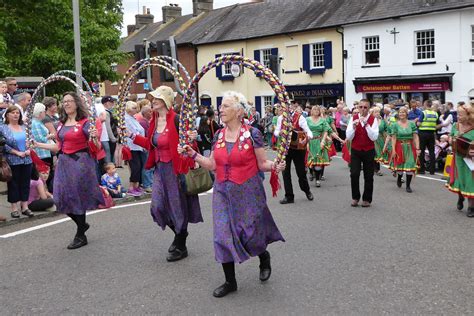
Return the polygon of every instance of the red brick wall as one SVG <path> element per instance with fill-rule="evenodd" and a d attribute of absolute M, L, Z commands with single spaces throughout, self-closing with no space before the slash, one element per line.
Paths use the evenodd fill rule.
<path fill-rule="evenodd" d="M 178 59 L 185 67 L 192 78 L 196 72 L 196 60 L 195 47 L 188 45 L 182 45 L 178 47 Z M 155 90 L 158 87 L 163 84 L 172 87 L 175 91 L 175 86 L 174 82 L 161 82 L 159 73 L 160 67 L 151 67 L 152 71 L 152 85 Z M 106 95 L 117 95 L 120 83 L 122 79 L 117 81 L 117 85 L 113 85 L 110 81 L 104 81 L 105 87 Z M 121 78 L 125 73 L 131 65 L 135 64 L 135 57 L 128 60 L 127 64 L 117 65 L 117 71 Z M 139 94 L 148 92 L 143 89 L 143 84 L 136 84 L 137 78 L 132 85 L 129 93 L 135 94 Z M 156 56 L 156 52 L 152 52 L 152 56 Z"/>

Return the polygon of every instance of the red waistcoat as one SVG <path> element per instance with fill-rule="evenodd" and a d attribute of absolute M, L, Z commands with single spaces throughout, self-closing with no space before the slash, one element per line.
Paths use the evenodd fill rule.
<path fill-rule="evenodd" d="M 60 131 L 64 127 L 63 123 L 59 125 L 57 131 L 57 139 L 58 145 L 61 151 L 66 154 L 71 154 L 77 152 L 81 150 L 88 149 L 90 154 L 99 159 L 101 159 L 100 154 L 103 150 L 100 148 L 96 148 L 95 144 L 87 138 L 83 131 L 83 127 L 85 123 L 89 120 L 85 118 L 79 121 L 64 134 L 64 139 L 62 143 L 58 136 Z M 102 130 L 98 127 L 98 134 L 99 136 Z M 101 124 L 96 124 L 96 127 L 101 126 Z M 105 157 L 105 151 L 104 154 Z"/>
<path fill-rule="evenodd" d="M 258 173 L 258 168 L 257 161 L 252 142 L 251 136 L 248 137 L 244 137 L 244 141 L 237 140 L 229 154 L 227 152 L 225 137 L 225 129 L 223 129 L 217 133 L 219 133 L 219 139 L 214 148 L 214 157 L 216 164 L 216 176 L 218 182 L 223 182 L 228 180 L 238 184 L 242 184 L 254 176 Z M 250 126 L 246 125 L 241 126 L 245 129 L 244 134 L 249 135 L 246 132 L 250 133 Z M 240 143 L 241 149 L 239 149 L 239 141 Z"/>
<path fill-rule="evenodd" d="M 352 140 L 351 147 L 352 148 L 359 151 L 367 151 L 371 150 L 375 148 L 374 143 L 368 136 L 367 131 L 365 127 L 362 127 L 362 124 L 359 123 L 356 128 L 355 131 L 354 139 Z M 375 118 L 373 115 L 369 115 L 369 117 L 367 123 L 370 127 L 373 123 Z M 355 114 L 352 119 L 355 120 L 359 119 L 359 114 Z"/>
<path fill-rule="evenodd" d="M 293 130 L 298 131 L 302 131 L 302 129 L 299 124 L 299 121 L 301 114 L 297 112 L 295 112 L 292 117 L 292 122 Z"/>
<path fill-rule="evenodd" d="M 166 163 L 171 161 L 172 160 L 172 156 L 170 148 L 170 144 L 169 133 L 168 127 L 167 126 L 161 134 L 160 134 L 158 138 L 156 147 L 154 148 L 155 156 L 155 163 L 161 162 L 165 162 Z M 153 139 L 154 135 L 152 138 Z"/>

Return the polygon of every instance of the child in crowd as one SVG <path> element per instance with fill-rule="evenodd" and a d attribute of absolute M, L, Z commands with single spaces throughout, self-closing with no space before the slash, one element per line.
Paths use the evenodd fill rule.
<path fill-rule="evenodd" d="M 107 163 L 105 166 L 106 173 L 101 177 L 101 186 L 105 187 L 112 198 L 120 198 L 126 196 L 125 190 L 122 186 L 120 177 L 116 171 L 115 163 Z"/>
<path fill-rule="evenodd" d="M 41 212 L 53 207 L 54 205 L 53 195 L 49 192 L 47 187 L 46 182 L 49 176 L 50 168 L 46 163 L 35 163 L 35 167 L 33 169 L 30 182 L 30 191 L 28 201 L 28 209 L 34 212 Z"/>
<path fill-rule="evenodd" d="M 7 92 L 7 83 L 4 81 L 0 81 L 0 111 L 2 111 L 7 108 L 14 103 L 10 96 Z"/>

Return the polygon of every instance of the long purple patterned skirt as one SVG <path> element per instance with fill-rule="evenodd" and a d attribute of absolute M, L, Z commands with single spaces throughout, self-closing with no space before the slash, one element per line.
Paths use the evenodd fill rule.
<path fill-rule="evenodd" d="M 203 222 L 198 195 L 187 195 L 179 177 L 174 174 L 172 163 L 159 162 L 155 167 L 152 191 L 151 214 L 155 222 L 164 230 L 167 226 L 174 229 L 177 233 L 187 230 L 188 223 L 194 223 Z"/>
<path fill-rule="evenodd" d="M 266 196 L 261 178 L 258 174 L 253 177 L 241 185 L 228 181 L 220 183 L 215 180 L 213 192 L 213 215 L 215 259 L 221 263 L 236 262 L 241 263 L 247 260 L 251 257 L 258 256 L 266 250 L 268 244 L 277 241 L 285 241 L 277 227 L 266 203 Z"/>
<path fill-rule="evenodd" d="M 92 157 L 86 152 L 79 152 L 75 154 L 79 159 L 76 160 L 71 156 L 63 154 L 59 155 L 58 162 L 55 171 L 53 188 L 55 205 L 58 212 L 68 214 L 81 215 L 85 214 L 87 210 L 97 209 L 99 204 L 105 204 L 99 186 L 96 173 L 96 163 Z"/>

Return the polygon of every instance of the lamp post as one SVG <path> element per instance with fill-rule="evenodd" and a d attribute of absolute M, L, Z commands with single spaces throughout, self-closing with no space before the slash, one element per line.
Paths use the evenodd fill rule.
<path fill-rule="evenodd" d="M 74 35 L 74 42 L 75 60 L 75 64 L 76 74 L 82 75 L 81 51 L 81 49 L 80 28 L 79 11 L 79 0 L 72 0 L 73 12 Z M 79 76 L 76 76 L 76 81 L 82 88 L 82 82 Z"/>

